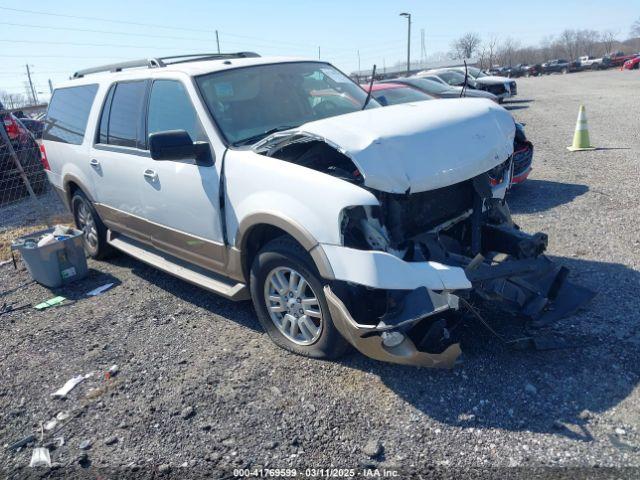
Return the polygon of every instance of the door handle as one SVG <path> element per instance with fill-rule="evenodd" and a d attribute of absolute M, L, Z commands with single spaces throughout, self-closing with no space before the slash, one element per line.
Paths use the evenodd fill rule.
<path fill-rule="evenodd" d="M 90 165 L 95 168 L 100 166 L 100 162 L 96 159 L 91 159 L 90 161 Z"/>
<path fill-rule="evenodd" d="M 152 181 L 156 181 L 158 177 L 157 173 L 154 170 L 148 169 L 144 171 L 144 177 Z"/>

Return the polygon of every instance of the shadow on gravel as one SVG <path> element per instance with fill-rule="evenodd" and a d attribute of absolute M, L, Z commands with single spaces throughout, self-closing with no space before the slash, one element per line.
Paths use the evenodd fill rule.
<path fill-rule="evenodd" d="M 533 99 L 518 99 L 516 100 L 508 100 L 503 103 L 506 105 L 513 104 L 528 103 L 535 102 L 535 100 Z"/>
<path fill-rule="evenodd" d="M 346 366 L 376 373 L 389 389 L 417 409 L 437 421 L 454 426 L 478 429 L 499 429 L 548 433 L 586 442 L 594 441 L 589 426 L 591 412 L 600 413 L 615 407 L 633 391 L 640 379 L 640 368 L 637 361 L 640 355 L 640 335 L 637 331 L 637 287 L 640 283 L 640 273 L 623 265 L 564 258 L 555 258 L 570 269 L 575 280 L 599 292 L 597 297 L 580 312 L 539 333 L 567 339 L 573 348 L 541 351 L 528 350 L 519 351 L 509 348 L 475 321 L 466 320 L 467 327 L 462 342 L 464 364 L 450 371 L 431 370 L 380 363 L 355 354 L 343 360 Z M 485 313 L 485 319 L 506 338 L 512 339 L 523 336 L 524 326 L 519 319 Z M 628 424 L 637 420 L 629 418 Z"/>
<path fill-rule="evenodd" d="M 526 109 L 530 107 L 527 105 L 515 105 L 503 104 L 503 106 L 505 109 L 510 111 L 515 110 Z"/>
<path fill-rule="evenodd" d="M 564 204 L 570 203 L 576 198 L 586 193 L 589 189 L 588 185 L 564 183 L 544 180 L 529 179 L 522 184 L 518 185 L 511 189 L 507 198 L 510 210 L 514 213 L 521 214 L 530 214 L 545 211 Z"/>
<path fill-rule="evenodd" d="M 129 268 L 133 274 L 178 297 L 183 301 L 205 309 L 212 314 L 228 318 L 245 327 L 262 332 L 262 328 L 257 319 L 250 301 L 238 302 L 230 301 L 220 296 L 181 280 L 124 254 L 119 254 L 109 259 L 109 262 L 124 268 Z"/>

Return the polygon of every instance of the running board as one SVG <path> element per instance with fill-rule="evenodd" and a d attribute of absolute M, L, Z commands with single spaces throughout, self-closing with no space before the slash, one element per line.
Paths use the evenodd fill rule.
<path fill-rule="evenodd" d="M 149 245 L 113 232 L 108 230 L 107 242 L 113 247 L 143 262 L 183 280 L 235 301 L 246 300 L 250 298 L 249 292 L 246 285 L 227 278 L 191 264 L 164 253 Z"/>

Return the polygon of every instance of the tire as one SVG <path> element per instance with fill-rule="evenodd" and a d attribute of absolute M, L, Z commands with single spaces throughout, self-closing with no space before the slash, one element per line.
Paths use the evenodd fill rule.
<path fill-rule="evenodd" d="M 103 259 L 113 251 L 107 243 L 106 237 L 107 229 L 100 218 L 91 202 L 82 191 L 78 190 L 73 196 L 71 202 L 72 211 L 76 227 L 86 233 L 83 236 L 83 243 L 86 253 L 91 257 L 95 259 Z"/>
<path fill-rule="evenodd" d="M 333 323 L 323 291 L 324 282 L 321 278 L 310 256 L 295 240 L 287 236 L 282 236 L 271 241 L 260 250 L 253 260 L 250 276 L 250 288 L 253 304 L 259 321 L 273 342 L 282 348 L 297 354 L 318 359 L 335 359 L 344 354 L 349 348 L 349 344 L 340 334 Z M 291 279 L 291 271 L 305 279 L 307 285 L 297 294 L 285 287 L 278 293 L 273 287 L 281 282 L 277 278 L 284 278 L 284 285 Z M 281 297 L 276 301 L 269 302 L 274 309 L 284 309 L 278 312 L 271 312 L 267 307 L 265 292 L 273 297 Z M 306 314 L 294 319 L 293 315 L 299 315 L 299 310 L 320 313 L 320 318 Z M 316 301 L 307 300 L 307 310 L 299 300 L 306 298 L 315 297 Z M 312 322 L 312 327 L 319 327 L 315 333 L 305 326 Z M 283 331 L 288 331 L 287 337 Z"/>

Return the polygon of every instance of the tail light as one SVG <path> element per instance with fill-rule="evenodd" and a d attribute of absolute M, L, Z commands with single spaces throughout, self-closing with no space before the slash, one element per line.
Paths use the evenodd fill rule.
<path fill-rule="evenodd" d="M 10 140 L 15 140 L 20 135 L 21 131 L 18 123 L 14 120 L 10 114 L 5 116 L 3 121 L 5 130 Z"/>
<path fill-rule="evenodd" d="M 45 147 L 42 143 L 39 147 L 40 151 L 40 159 L 44 169 L 50 171 L 52 171 L 51 170 L 47 157 Z"/>

